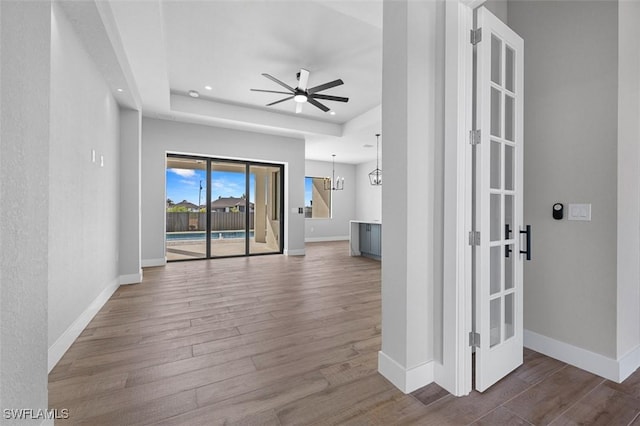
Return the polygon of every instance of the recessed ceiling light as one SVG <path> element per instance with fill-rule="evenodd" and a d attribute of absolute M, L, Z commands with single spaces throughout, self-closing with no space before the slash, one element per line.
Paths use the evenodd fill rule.
<path fill-rule="evenodd" d="M 328 114 L 332 115 L 336 115 L 336 112 L 332 110 L 328 112 L 330 113 Z"/>
<path fill-rule="evenodd" d="M 198 98 L 200 96 L 199 92 L 195 91 L 196 90 L 191 90 L 187 93 L 190 94 L 188 95 L 194 98 Z"/>
<path fill-rule="evenodd" d="M 374 146 L 370 144 L 364 144 L 363 147 L 366 148 L 371 148 Z"/>
<path fill-rule="evenodd" d="M 119 88 L 117 88 L 117 92 L 123 92 L 123 89 Z"/>
<path fill-rule="evenodd" d="M 212 87 L 208 85 L 207 85 L 203 87 L 207 90 L 212 90 Z"/>

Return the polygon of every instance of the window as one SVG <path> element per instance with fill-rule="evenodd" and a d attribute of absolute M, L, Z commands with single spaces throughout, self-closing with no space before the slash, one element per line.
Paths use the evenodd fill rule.
<path fill-rule="evenodd" d="M 305 177 L 305 218 L 331 218 L 331 190 L 326 188 L 326 182 L 328 178 L 320 177 Z"/>

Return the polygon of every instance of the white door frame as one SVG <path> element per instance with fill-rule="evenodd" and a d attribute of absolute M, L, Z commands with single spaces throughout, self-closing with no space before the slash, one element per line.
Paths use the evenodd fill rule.
<path fill-rule="evenodd" d="M 467 395 L 471 390 L 471 349 L 468 336 L 472 329 L 472 290 L 471 286 L 472 268 L 472 252 L 468 240 L 472 216 L 472 152 L 468 134 L 472 128 L 473 48 L 470 42 L 470 31 L 473 27 L 473 11 L 487 0 L 445 0 L 445 141 L 444 206 L 444 237 L 443 293 L 442 364 L 436 364 L 434 373 L 436 382 L 452 394 L 458 396 Z"/>

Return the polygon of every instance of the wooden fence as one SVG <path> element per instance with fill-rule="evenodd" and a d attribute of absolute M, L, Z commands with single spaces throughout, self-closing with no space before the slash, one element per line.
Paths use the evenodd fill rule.
<path fill-rule="evenodd" d="M 166 212 L 166 232 L 206 231 L 206 213 L 192 212 Z M 245 230 L 245 213 L 221 212 L 212 212 L 211 218 L 212 231 Z M 249 213 L 250 229 L 254 229 L 254 212 Z"/>

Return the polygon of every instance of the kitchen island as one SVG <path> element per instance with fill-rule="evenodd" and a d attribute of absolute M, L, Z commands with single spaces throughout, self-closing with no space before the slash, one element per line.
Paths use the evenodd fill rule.
<path fill-rule="evenodd" d="M 364 256 L 379 260 L 381 260 L 381 249 L 382 225 L 381 221 L 351 220 L 350 223 L 350 256 Z"/>

